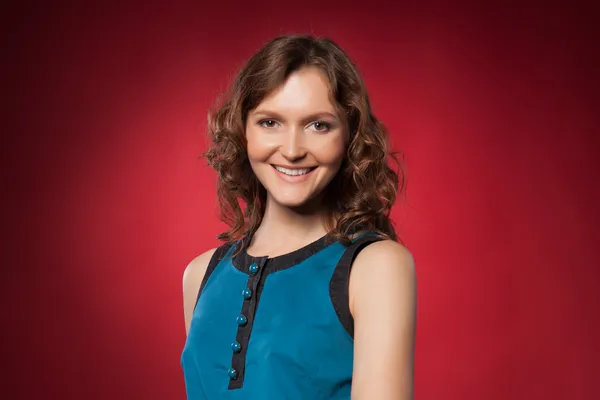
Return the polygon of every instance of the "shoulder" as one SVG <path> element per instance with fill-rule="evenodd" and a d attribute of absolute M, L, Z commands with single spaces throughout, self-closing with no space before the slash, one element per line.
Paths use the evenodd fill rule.
<path fill-rule="evenodd" d="M 190 261 L 184 270 L 183 275 L 183 280 L 184 292 L 188 289 L 192 289 L 195 285 L 197 290 L 201 282 L 212 257 L 218 248 L 213 248 L 199 255 Z"/>
<path fill-rule="evenodd" d="M 368 272 L 375 275 L 390 274 L 405 274 L 414 275 L 415 270 L 413 257 L 411 252 L 403 245 L 391 240 L 381 240 L 367 245 L 357 256 L 352 269 L 353 273 L 363 274 Z"/>
<path fill-rule="evenodd" d="M 414 269 L 414 265 L 412 253 L 403 245 L 393 240 L 380 240 L 369 245 L 364 250 L 360 252 L 356 259 L 356 264 L 366 264 L 373 261 L 382 262 L 387 265 L 391 263 L 404 266 L 400 268 Z"/>
<path fill-rule="evenodd" d="M 196 303 L 201 285 L 208 267 L 213 256 L 218 249 L 217 248 L 213 248 L 199 255 L 189 262 L 183 273 L 183 295 L 184 311 L 186 334 L 189 330 L 192 316 Z"/>
<path fill-rule="evenodd" d="M 390 301 L 401 293 L 412 294 L 416 291 L 416 273 L 414 259 L 411 252 L 403 245 L 391 240 L 383 240 L 369 244 L 357 255 L 353 263 L 350 276 L 350 307 L 354 314 L 356 301 L 369 304 L 377 299 Z"/>

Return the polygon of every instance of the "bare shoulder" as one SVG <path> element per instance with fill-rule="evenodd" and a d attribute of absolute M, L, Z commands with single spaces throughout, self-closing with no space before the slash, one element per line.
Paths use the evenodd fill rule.
<path fill-rule="evenodd" d="M 367 297 L 372 299 L 388 295 L 392 296 L 399 291 L 404 292 L 414 292 L 416 288 L 416 274 L 414 260 L 411 252 L 403 245 L 392 240 L 383 240 L 370 244 L 359 253 L 354 261 L 350 277 L 350 285 L 349 289 L 351 310 L 355 309 L 353 305 L 356 298 Z"/>
<path fill-rule="evenodd" d="M 209 263 L 211 259 L 217 248 L 213 248 L 199 255 L 189 262 L 184 271 L 183 276 L 183 280 L 184 290 L 191 285 L 197 282 L 199 286 L 203 278 Z"/>
<path fill-rule="evenodd" d="M 414 260 L 411 252 L 403 245 L 391 240 L 383 240 L 371 244 L 364 248 L 357 256 L 353 264 L 352 274 L 374 276 L 376 280 L 387 277 L 402 277 L 411 279 L 415 274 L 415 269 Z"/>
<path fill-rule="evenodd" d="M 217 249 L 213 248 L 192 259 L 183 271 L 183 288 L 184 312 L 186 332 L 188 331 L 200 286 L 206 272 L 208 266 L 213 255 Z"/>

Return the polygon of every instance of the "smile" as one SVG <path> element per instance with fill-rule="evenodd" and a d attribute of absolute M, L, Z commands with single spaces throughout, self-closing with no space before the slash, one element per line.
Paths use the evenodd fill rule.
<path fill-rule="evenodd" d="M 296 168 L 292 169 L 274 165 L 272 166 L 278 171 L 286 175 L 291 176 L 296 176 L 305 175 L 313 171 L 317 167 L 303 168 Z"/>

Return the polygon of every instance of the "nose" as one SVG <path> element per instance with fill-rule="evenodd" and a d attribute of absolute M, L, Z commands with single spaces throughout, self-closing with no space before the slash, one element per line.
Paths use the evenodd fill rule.
<path fill-rule="evenodd" d="M 283 142 L 280 147 L 280 152 L 288 161 L 292 162 L 301 159 L 306 156 L 307 150 L 304 145 L 305 138 L 302 130 L 296 129 L 290 129 L 284 136 Z"/>

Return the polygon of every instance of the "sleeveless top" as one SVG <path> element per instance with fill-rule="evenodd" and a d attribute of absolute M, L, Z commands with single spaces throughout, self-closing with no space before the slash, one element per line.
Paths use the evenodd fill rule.
<path fill-rule="evenodd" d="M 181 358 L 188 400 L 247 399 L 271 400 L 292 399 L 329 400 L 350 398 L 353 366 L 353 319 L 349 309 L 348 294 L 349 273 L 352 263 L 359 251 L 369 244 L 381 239 L 368 233 L 355 238 L 349 247 L 326 236 L 293 252 L 272 258 L 250 256 L 245 250 L 251 238 L 245 238 L 231 245 L 223 245 L 217 249 L 211 259 L 200 287 L 187 338 Z"/>

